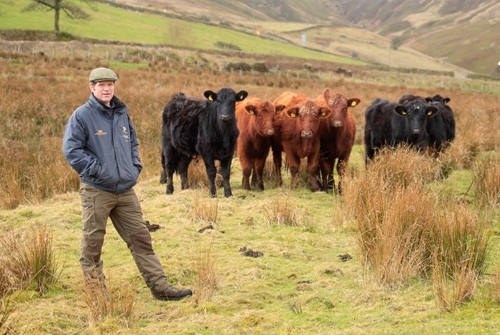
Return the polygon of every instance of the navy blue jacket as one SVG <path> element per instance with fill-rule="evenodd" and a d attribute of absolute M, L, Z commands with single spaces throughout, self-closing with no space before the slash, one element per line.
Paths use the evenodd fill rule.
<path fill-rule="evenodd" d="M 127 113 L 129 108 L 116 97 L 111 98 L 111 107 L 104 106 L 91 94 L 89 100 L 83 105 L 76 109 L 66 124 L 63 141 L 63 152 L 69 164 L 79 175 L 82 182 L 102 190 L 114 193 L 122 193 L 132 188 L 136 183 L 142 167 L 139 156 L 137 138 L 135 129 Z"/>

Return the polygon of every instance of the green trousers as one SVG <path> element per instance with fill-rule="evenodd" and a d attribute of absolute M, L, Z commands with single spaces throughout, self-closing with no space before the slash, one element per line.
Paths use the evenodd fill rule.
<path fill-rule="evenodd" d="M 120 236 L 126 243 L 141 274 L 149 288 L 158 291 L 163 291 L 169 287 L 168 281 L 158 257 L 154 252 L 150 233 L 143 222 L 142 212 L 138 198 L 133 189 L 120 194 L 116 194 L 100 190 L 82 182 L 80 188 L 80 193 L 82 208 L 82 218 L 83 226 L 80 256 L 80 263 L 84 274 L 90 277 L 104 281 L 103 266 L 101 256 L 108 216 Z"/>

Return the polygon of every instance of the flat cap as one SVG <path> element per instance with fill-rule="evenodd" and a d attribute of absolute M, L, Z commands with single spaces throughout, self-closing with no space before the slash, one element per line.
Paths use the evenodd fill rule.
<path fill-rule="evenodd" d="M 89 82 L 112 81 L 114 81 L 118 80 L 118 78 L 114 71 L 110 69 L 102 67 L 98 67 L 100 68 L 93 69 L 90 73 L 89 78 Z"/>

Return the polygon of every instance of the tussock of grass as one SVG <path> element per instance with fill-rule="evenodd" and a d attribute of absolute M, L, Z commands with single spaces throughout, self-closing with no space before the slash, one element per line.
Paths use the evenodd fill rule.
<path fill-rule="evenodd" d="M 192 205 L 190 210 L 190 214 L 189 216 L 192 222 L 206 222 L 215 225 L 218 221 L 218 198 L 209 198 L 208 195 L 203 196 L 198 193 L 193 195 L 192 201 Z"/>
<path fill-rule="evenodd" d="M 288 193 L 282 193 L 274 197 L 271 201 L 266 204 L 265 212 L 264 214 L 265 220 L 268 225 L 287 226 L 300 226 L 302 223 L 302 212 L 299 204 L 294 203 L 289 191 Z"/>
<path fill-rule="evenodd" d="M 45 294 L 48 289 L 59 280 L 60 270 L 52 243 L 52 234 L 46 226 L 40 225 L 29 229 L 21 234 L 18 233 L 13 230 L 7 230 L 0 237 L 0 258 L 3 262 L 2 277 L 2 283 L 10 286 L 1 288 L 2 292 L 7 293 L 11 290 L 20 289 L 25 289 L 31 287 L 41 295 Z"/>
<path fill-rule="evenodd" d="M 443 309 L 449 310 L 472 298 L 478 280 L 484 272 L 488 241 L 488 236 L 485 231 L 485 222 L 481 221 L 467 208 L 455 202 L 437 203 L 435 197 L 426 187 L 432 180 L 432 163 L 414 153 L 404 150 L 380 152 L 379 157 L 367 167 L 366 171 L 358 176 L 347 180 L 345 196 L 348 206 L 353 207 L 358 224 L 358 247 L 363 265 L 371 271 L 378 282 L 385 285 L 407 284 L 414 278 L 427 278 L 432 276 L 438 303 Z"/>
<path fill-rule="evenodd" d="M 213 250 L 212 245 L 210 247 L 204 250 L 200 250 L 197 256 L 196 263 L 196 271 L 197 273 L 194 290 L 195 300 L 197 304 L 201 303 L 203 301 L 210 301 L 215 291 L 218 287 L 219 280 L 217 270 L 217 258 Z"/>
<path fill-rule="evenodd" d="M 472 169 L 473 173 L 473 188 L 478 206 L 483 209 L 490 208 L 494 208 L 500 206 L 500 157 L 491 155 L 477 162 Z"/>
<path fill-rule="evenodd" d="M 117 317 L 125 320 L 127 324 L 131 324 L 134 320 L 134 313 L 136 309 L 136 288 L 134 282 L 118 282 L 116 283 L 112 280 L 107 279 L 105 284 L 98 280 L 94 280 L 87 278 L 82 278 L 82 290 L 81 294 L 82 300 L 87 304 L 89 315 L 89 320 L 93 323 L 99 322 L 107 318 Z"/>

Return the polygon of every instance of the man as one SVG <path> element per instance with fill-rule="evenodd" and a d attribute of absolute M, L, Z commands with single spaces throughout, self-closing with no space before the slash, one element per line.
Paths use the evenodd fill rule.
<path fill-rule="evenodd" d="M 74 111 L 66 126 L 63 141 L 63 152 L 69 164 L 80 176 L 80 194 L 82 206 L 82 218 L 83 226 L 80 256 L 80 263 L 86 279 L 91 282 L 100 282 L 104 288 L 103 262 L 101 256 L 108 216 L 115 228 L 130 250 L 138 268 L 153 296 L 159 300 L 179 300 L 193 294 L 190 289 L 183 290 L 170 286 L 158 257 L 154 252 L 150 233 L 143 221 L 141 208 L 136 193 L 132 188 L 136 183 L 142 168 L 139 156 L 136 131 L 127 113 L 129 108 L 114 95 L 115 83 L 119 78 L 111 69 L 99 67 L 91 71 L 89 78 L 90 96 L 88 101 Z"/>

